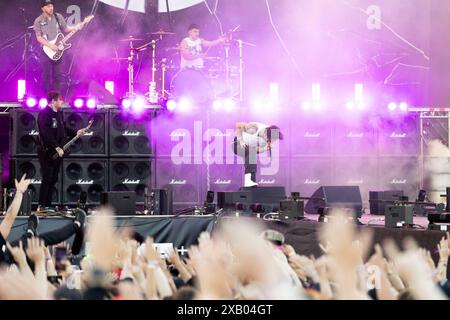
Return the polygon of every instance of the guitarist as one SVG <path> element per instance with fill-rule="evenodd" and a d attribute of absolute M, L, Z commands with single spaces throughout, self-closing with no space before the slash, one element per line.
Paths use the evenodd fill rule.
<path fill-rule="evenodd" d="M 42 180 L 39 197 L 39 207 L 38 211 L 47 210 L 51 207 L 52 197 L 52 191 L 54 186 L 58 180 L 58 175 L 64 154 L 63 147 L 68 137 L 77 135 L 82 136 L 86 131 L 86 129 L 81 129 L 76 132 L 66 129 L 63 119 L 63 113 L 61 109 L 63 104 L 61 93 L 52 91 L 48 95 L 49 105 L 39 113 L 38 120 L 39 136 L 40 144 L 38 148 L 38 156 L 41 168 Z M 54 154 L 58 154 L 59 157 L 55 160 L 51 159 Z"/>
<path fill-rule="evenodd" d="M 80 23 L 75 26 L 68 26 L 62 15 L 58 13 L 54 13 L 54 8 L 52 0 L 44 0 L 41 6 L 42 13 L 34 22 L 34 29 L 37 40 L 42 46 L 46 46 L 53 50 L 58 50 L 57 46 L 48 42 L 55 39 L 60 32 L 64 32 L 68 33 L 75 30 L 81 30 L 83 25 Z M 61 71 L 61 60 L 57 61 L 50 60 L 42 51 L 41 58 L 41 63 L 43 74 L 43 80 L 45 92 L 48 92 L 52 90 L 60 91 Z"/>

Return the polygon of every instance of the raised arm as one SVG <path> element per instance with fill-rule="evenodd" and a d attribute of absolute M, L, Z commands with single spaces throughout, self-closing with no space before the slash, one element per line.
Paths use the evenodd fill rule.
<path fill-rule="evenodd" d="M 212 47 L 220 44 L 226 41 L 226 37 L 223 35 L 217 39 L 212 41 L 207 41 L 209 40 L 202 39 L 202 46 L 207 47 Z"/>
<path fill-rule="evenodd" d="M 15 179 L 16 192 L 15 196 L 10 206 L 7 211 L 6 215 L 4 219 L 0 225 L 0 231 L 2 236 L 6 240 L 9 235 L 11 229 L 17 216 L 18 212 L 19 212 L 23 197 L 23 194 L 27 189 L 31 181 L 32 180 L 26 179 L 26 174 L 24 174 L 19 182 Z"/>

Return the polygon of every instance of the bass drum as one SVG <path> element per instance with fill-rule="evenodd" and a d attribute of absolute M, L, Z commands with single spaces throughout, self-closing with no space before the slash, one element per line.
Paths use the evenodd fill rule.
<path fill-rule="evenodd" d="M 210 102 L 214 99 L 214 92 L 210 80 L 205 76 L 203 72 L 197 69 L 191 68 L 184 68 L 177 73 L 172 79 L 170 87 L 171 97 L 175 99 L 186 98 L 198 104 Z"/>

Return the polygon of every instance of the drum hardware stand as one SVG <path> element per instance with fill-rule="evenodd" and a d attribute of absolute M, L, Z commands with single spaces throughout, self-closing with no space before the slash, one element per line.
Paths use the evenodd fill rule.
<path fill-rule="evenodd" d="M 165 88 L 166 70 L 167 72 L 166 66 L 167 68 L 166 62 L 167 64 L 167 59 L 165 58 L 164 57 L 161 61 L 162 78 L 161 89 L 161 96 L 163 100 L 166 98 L 166 93 L 167 93 Z"/>
<path fill-rule="evenodd" d="M 243 45 L 252 46 L 252 47 L 256 47 L 256 45 L 251 43 L 245 42 L 239 39 L 240 40 L 235 40 L 238 42 L 239 50 L 239 101 L 243 102 L 243 72 L 244 68 L 243 53 Z"/>
<path fill-rule="evenodd" d="M 136 50 L 133 46 L 133 43 L 130 39 L 130 54 L 128 58 L 128 84 L 129 88 L 128 91 L 127 96 L 133 96 L 134 94 L 134 62 L 136 54 L 135 51 Z"/>
<path fill-rule="evenodd" d="M 143 50 L 149 46 L 151 46 L 152 50 L 152 66 L 151 81 L 149 84 L 149 91 L 145 94 L 149 96 L 148 97 L 148 98 L 151 103 L 157 103 L 158 101 L 158 95 L 156 89 L 156 58 L 156 44 L 158 40 L 152 40 L 152 41 L 145 44 L 135 49 L 139 51 Z"/>

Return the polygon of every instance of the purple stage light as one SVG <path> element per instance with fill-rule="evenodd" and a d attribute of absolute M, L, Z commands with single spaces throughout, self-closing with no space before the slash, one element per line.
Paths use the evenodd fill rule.
<path fill-rule="evenodd" d="M 354 103 L 355 102 L 350 101 L 346 103 L 346 109 L 349 110 L 353 110 L 355 106 Z"/>
<path fill-rule="evenodd" d="M 216 111 L 220 111 L 222 109 L 223 105 L 223 101 L 221 100 L 215 100 L 213 103 L 213 109 Z"/>
<path fill-rule="evenodd" d="M 178 102 L 178 109 L 182 112 L 187 112 L 192 108 L 192 104 L 190 100 L 190 99 L 183 97 Z"/>
<path fill-rule="evenodd" d="M 95 99 L 91 98 L 87 100 L 86 104 L 87 108 L 91 109 L 95 109 L 96 105 L 96 103 Z"/>
<path fill-rule="evenodd" d="M 311 105 L 309 101 L 304 101 L 302 104 L 302 109 L 306 111 L 310 110 L 311 109 Z"/>
<path fill-rule="evenodd" d="M 404 112 L 408 111 L 408 104 L 405 102 L 401 102 L 399 105 L 399 107 L 400 111 Z"/>
<path fill-rule="evenodd" d="M 130 99 L 126 98 L 122 100 L 122 104 L 121 104 L 123 109 L 125 110 L 129 110 L 130 109 L 132 105 L 132 101 Z"/>
<path fill-rule="evenodd" d="M 394 102 L 390 102 L 388 105 L 388 110 L 391 111 L 395 111 L 397 108 L 397 104 Z"/>
<path fill-rule="evenodd" d="M 174 100 L 168 100 L 166 106 L 168 111 L 172 112 L 176 109 L 177 105 L 176 101 Z"/>
<path fill-rule="evenodd" d="M 43 109 L 46 107 L 47 107 L 48 103 L 48 100 L 45 98 L 41 98 L 39 101 L 39 106 L 42 110 Z"/>
<path fill-rule="evenodd" d="M 236 105 L 234 100 L 231 98 L 229 98 L 225 100 L 224 99 L 223 104 L 224 108 L 226 112 L 232 112 L 234 110 L 235 106 Z"/>
<path fill-rule="evenodd" d="M 32 108 L 36 106 L 37 105 L 37 101 L 36 99 L 32 97 L 28 97 L 26 100 L 26 103 L 25 103 L 28 108 Z"/>
<path fill-rule="evenodd" d="M 145 101 L 143 98 L 139 97 L 137 97 L 132 103 L 132 111 L 134 114 L 138 114 L 142 113 L 145 107 Z"/>
<path fill-rule="evenodd" d="M 78 108 L 82 108 L 84 104 L 84 103 L 83 99 L 79 98 L 78 98 L 76 99 L 75 99 L 74 103 L 74 107 L 80 109 Z"/>

